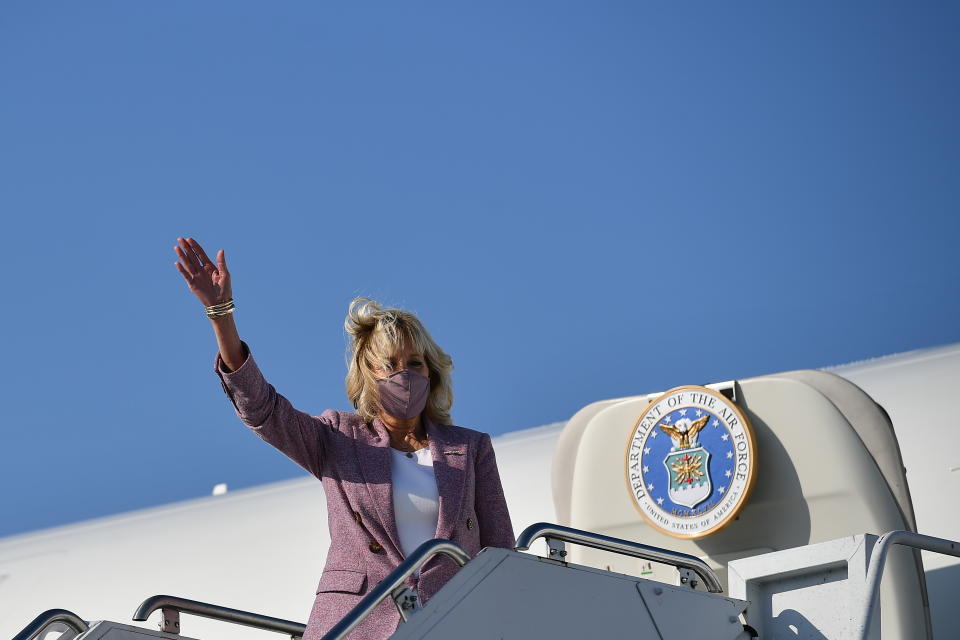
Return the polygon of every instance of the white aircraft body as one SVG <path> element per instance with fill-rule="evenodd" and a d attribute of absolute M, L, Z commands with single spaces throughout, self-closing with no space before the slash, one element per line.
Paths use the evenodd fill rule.
<path fill-rule="evenodd" d="M 168 594 L 305 623 L 330 541 L 322 485 L 312 477 L 306 477 L 0 539 L 0 638 L 12 637 L 40 612 L 54 608 L 68 609 L 86 620 L 130 621 L 136 606 L 149 595 Z M 960 519 L 957 508 L 960 491 L 960 426 L 953 403 L 960 385 L 960 343 L 953 345 L 905 353 L 827 369 L 857 385 L 887 411 L 897 434 L 919 533 L 955 540 L 960 538 Z M 493 440 L 516 533 L 535 522 L 558 522 L 555 479 L 565 471 L 554 467 L 554 456 L 565 422 L 505 434 Z M 960 584 L 960 558 L 924 553 L 923 558 L 935 638 L 949 638 L 960 626 L 960 608 L 953 603 Z M 267 632 L 186 615 L 182 618 L 182 634 L 206 640 L 277 637 Z M 625 483 L 609 490 L 619 498 L 628 491 Z M 596 507 L 602 510 L 606 496 L 595 495 Z M 159 612 L 143 625 L 155 629 Z M 530 550 L 543 556 L 545 547 Z M 577 527 L 577 521 L 560 523 Z"/>

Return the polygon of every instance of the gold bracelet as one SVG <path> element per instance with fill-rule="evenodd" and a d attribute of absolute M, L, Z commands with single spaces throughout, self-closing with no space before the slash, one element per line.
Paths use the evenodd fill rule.
<path fill-rule="evenodd" d="M 228 315 L 234 312 L 235 307 L 233 299 L 231 299 L 226 302 L 208 306 L 205 307 L 205 313 L 210 318 L 216 318 Z"/>

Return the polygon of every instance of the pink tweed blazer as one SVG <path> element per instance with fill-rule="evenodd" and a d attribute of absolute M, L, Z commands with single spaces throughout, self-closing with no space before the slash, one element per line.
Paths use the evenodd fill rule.
<path fill-rule="evenodd" d="M 297 410 L 264 379 L 251 354 L 239 369 L 227 373 L 218 357 L 216 371 L 241 420 L 258 435 L 322 481 L 326 499 L 331 543 L 303 640 L 318 640 L 403 560 L 393 508 L 389 437 L 380 422 L 366 423 L 353 413 L 328 410 L 316 418 Z M 453 540 L 472 556 L 487 546 L 512 548 L 515 542 L 490 437 L 483 433 L 455 426 L 443 426 L 425 422 L 440 498 L 436 537 Z M 401 619 L 394 604 L 388 598 L 350 635 L 350 639 L 377 640 L 391 636 Z M 418 579 L 409 580 L 425 604 L 455 573 L 457 566 L 451 559 L 439 556 L 425 565 Z"/>

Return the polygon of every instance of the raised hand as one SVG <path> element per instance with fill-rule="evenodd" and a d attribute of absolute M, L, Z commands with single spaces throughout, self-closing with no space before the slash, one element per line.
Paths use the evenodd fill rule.
<path fill-rule="evenodd" d="M 192 238 L 177 238 L 178 245 L 173 248 L 179 259 L 175 264 L 178 270 L 183 277 L 192 293 L 206 306 L 217 304 L 228 301 L 232 298 L 232 291 L 230 275 L 227 269 L 224 251 L 220 250 L 217 254 L 216 265 L 211 261 L 197 241 Z"/>

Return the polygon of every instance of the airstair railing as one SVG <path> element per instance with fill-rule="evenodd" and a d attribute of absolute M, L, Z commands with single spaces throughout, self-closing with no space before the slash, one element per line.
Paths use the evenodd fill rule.
<path fill-rule="evenodd" d="M 404 621 L 420 606 L 417 594 L 405 584 L 406 579 L 413 575 L 426 563 L 438 555 L 444 555 L 452 559 L 462 568 L 470 559 L 470 555 L 455 543 L 444 539 L 434 539 L 423 543 L 402 563 L 395 569 L 359 602 L 353 609 L 323 636 L 320 640 L 340 640 L 345 637 L 383 601 L 389 597 L 393 599 Z"/>
<path fill-rule="evenodd" d="M 142 602 L 133 615 L 133 621 L 146 621 L 152 613 L 159 609 L 163 615 L 159 626 L 162 632 L 176 634 L 180 634 L 180 612 L 230 623 L 289 635 L 295 640 L 303 636 L 306 626 L 301 623 L 245 611 L 168 595 L 155 595 Z"/>
<path fill-rule="evenodd" d="M 12 639 L 15 640 L 32 640 L 44 632 L 49 630 L 52 626 L 57 624 L 65 626 L 74 632 L 70 637 L 75 637 L 89 628 L 86 622 L 69 610 L 61 609 L 50 609 L 40 614 Z"/>
<path fill-rule="evenodd" d="M 680 573 L 681 583 L 692 588 L 697 587 L 697 581 L 693 574 L 699 576 L 707 590 L 713 593 L 721 593 L 723 589 L 718 578 L 705 562 L 695 556 L 590 532 L 548 523 L 536 523 L 526 528 L 517 539 L 516 551 L 527 551 L 535 540 L 545 537 L 551 559 L 564 561 L 567 554 L 563 543 L 567 542 L 675 566 Z"/>
<path fill-rule="evenodd" d="M 878 591 L 888 552 L 895 545 L 900 545 L 942 554 L 960 557 L 960 543 L 945 539 L 925 535 L 903 530 L 895 530 L 882 535 L 877 540 L 872 550 L 866 576 L 866 585 L 864 593 L 867 599 L 857 629 L 859 640 L 866 640 L 869 636 L 871 619 L 874 614 L 879 596 Z"/>

